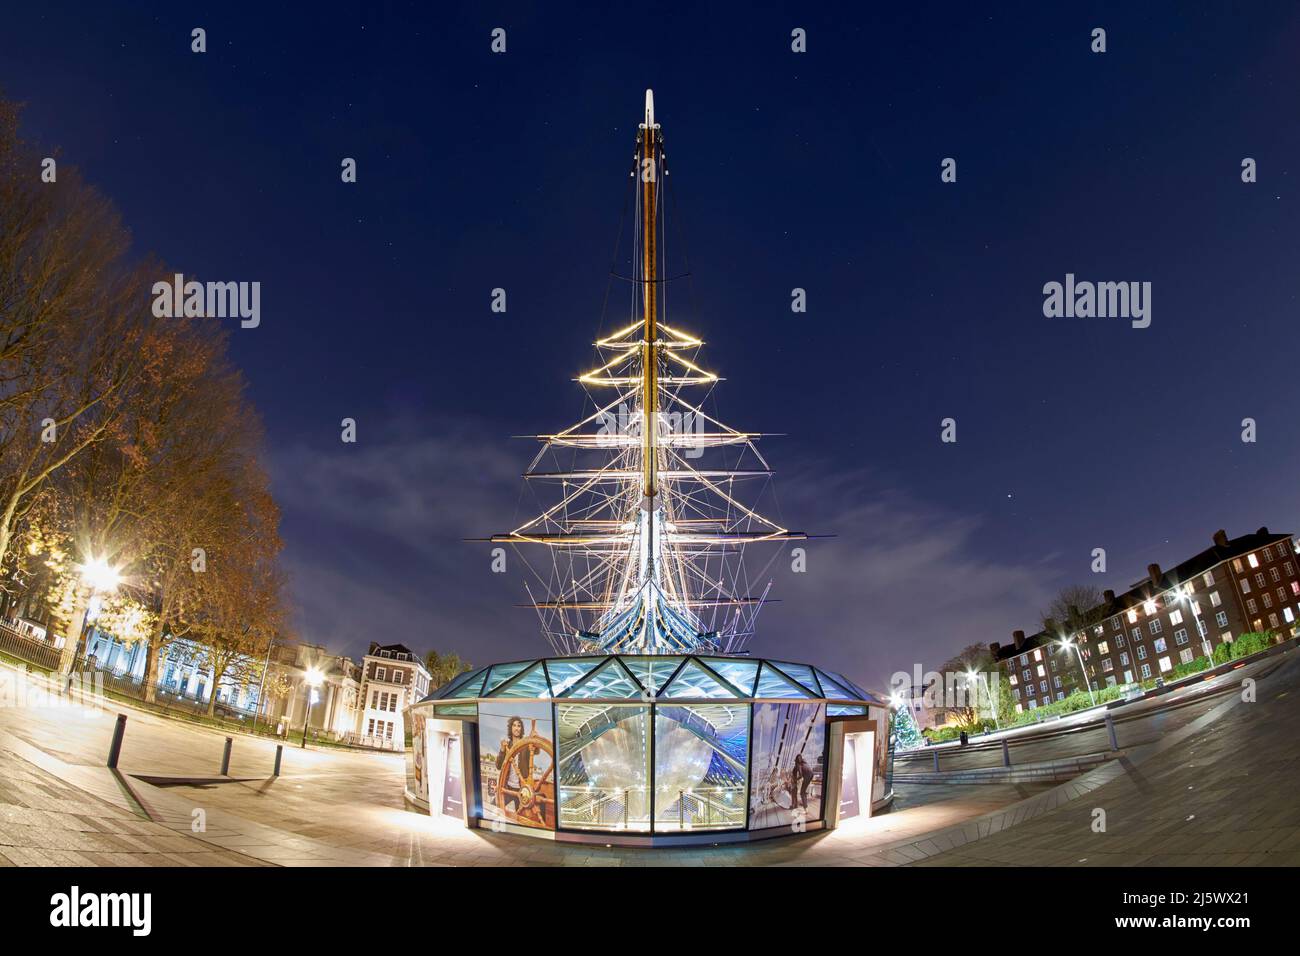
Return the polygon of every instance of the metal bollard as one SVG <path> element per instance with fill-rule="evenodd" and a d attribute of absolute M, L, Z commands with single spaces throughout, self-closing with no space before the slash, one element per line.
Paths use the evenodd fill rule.
<path fill-rule="evenodd" d="M 937 749 L 933 753 L 933 768 L 934 772 L 938 773 L 940 769 L 939 762 L 939 753 Z"/>
<path fill-rule="evenodd" d="M 278 777 L 281 773 L 281 763 L 283 752 L 283 744 L 277 745 L 276 752 L 273 775 Z"/>
<path fill-rule="evenodd" d="M 225 776 L 229 775 L 229 769 L 233 740 L 230 736 L 225 739 L 224 750 L 221 765 L 220 775 Z"/>
<path fill-rule="evenodd" d="M 1105 722 L 1109 734 L 1111 749 L 1113 751 L 1117 751 L 1120 749 L 1118 745 L 1115 725 L 1111 713 L 1108 711 L 1105 716 Z"/>
<path fill-rule="evenodd" d="M 108 755 L 107 768 L 117 769 L 127 718 L 127 714 L 118 714 Z"/>
<path fill-rule="evenodd" d="M 1008 742 L 1005 736 L 1002 740 L 1003 762 L 1003 767 L 1011 767 L 1011 761 Z"/>

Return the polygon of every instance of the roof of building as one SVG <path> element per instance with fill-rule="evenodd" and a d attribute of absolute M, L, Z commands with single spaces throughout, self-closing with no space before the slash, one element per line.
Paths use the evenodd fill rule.
<path fill-rule="evenodd" d="M 1143 604 L 1159 594 L 1186 583 L 1218 565 L 1290 537 L 1291 533 L 1271 533 L 1267 527 L 1261 527 L 1256 532 L 1229 539 L 1222 530 L 1216 533 L 1212 546 L 1185 560 L 1167 571 L 1162 571 L 1158 565 L 1150 565 L 1150 575 L 1126 591 L 1084 612 L 1085 617 L 1098 622 Z M 1060 635 L 1046 629 L 1026 638 L 1019 648 L 1014 643 L 1000 647 L 994 659 L 1000 662 L 1056 640 Z"/>

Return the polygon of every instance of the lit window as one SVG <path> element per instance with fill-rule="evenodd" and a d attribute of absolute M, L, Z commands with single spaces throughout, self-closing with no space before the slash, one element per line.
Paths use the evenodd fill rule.
<path fill-rule="evenodd" d="M 1241 587 L 1242 593 L 1250 593 L 1251 587 L 1248 579 L 1242 578 L 1239 583 Z"/>
<path fill-rule="evenodd" d="M 1167 648 L 1166 640 L 1162 637 L 1156 639 L 1153 644 L 1156 654 L 1164 653 Z"/>
<path fill-rule="evenodd" d="M 1098 652 L 1102 654 L 1109 654 L 1109 649 L 1108 642 L 1102 641 L 1104 642 L 1100 642 L 1097 648 Z"/>
<path fill-rule="evenodd" d="M 1256 568 L 1259 566 L 1259 562 L 1257 556 L 1253 554 L 1249 555 L 1247 560 L 1251 568 Z"/>
<path fill-rule="evenodd" d="M 1171 625 L 1176 625 L 1181 624 L 1183 620 L 1181 610 L 1176 609 L 1170 613 L 1170 621 Z"/>
<path fill-rule="evenodd" d="M 1221 600 L 1218 590 L 1210 593 L 1210 602 L 1213 607 L 1219 607 L 1221 604 Z"/>
<path fill-rule="evenodd" d="M 1168 656 L 1159 658 L 1158 663 L 1161 673 L 1167 672 L 1172 669 L 1171 659 Z"/>
<path fill-rule="evenodd" d="M 1135 623 L 1137 620 L 1137 613 L 1136 609 L 1130 609 L 1128 612 L 1128 619 L 1130 623 Z"/>
<path fill-rule="evenodd" d="M 1155 602 L 1149 600 L 1144 602 L 1143 607 L 1145 613 L 1149 616 L 1155 614 L 1157 610 Z"/>
<path fill-rule="evenodd" d="M 1208 587 L 1214 585 L 1214 579 L 1212 571 L 1207 571 L 1203 576 L 1204 584 Z"/>

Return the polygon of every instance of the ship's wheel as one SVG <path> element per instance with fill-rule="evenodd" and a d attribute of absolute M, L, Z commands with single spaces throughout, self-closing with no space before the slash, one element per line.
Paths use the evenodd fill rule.
<path fill-rule="evenodd" d="M 553 784 L 548 784 L 554 770 L 554 754 L 551 742 L 535 733 L 535 720 L 533 731 L 515 742 L 507 751 L 496 791 L 497 808 L 506 820 L 548 828 L 555 828 L 555 801 Z M 509 769 L 519 755 L 527 751 L 530 766 L 536 766 L 537 757 L 544 753 L 549 759 L 549 765 L 538 781 L 521 779 L 518 788 L 508 786 Z M 509 808 L 508 803 L 515 803 L 515 809 Z"/>

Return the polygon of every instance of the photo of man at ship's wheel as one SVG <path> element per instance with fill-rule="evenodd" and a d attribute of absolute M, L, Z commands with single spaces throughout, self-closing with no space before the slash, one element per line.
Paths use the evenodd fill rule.
<path fill-rule="evenodd" d="M 482 792 L 485 818 L 519 825 L 550 829 L 555 827 L 557 814 L 554 760 L 550 721 L 529 711 L 535 705 L 512 703 L 497 713 L 480 714 Z"/>

